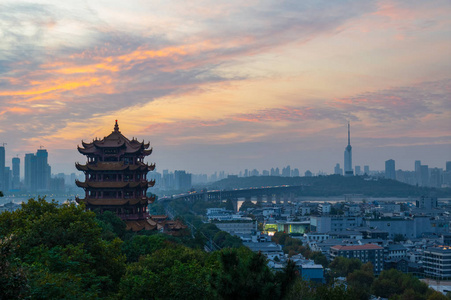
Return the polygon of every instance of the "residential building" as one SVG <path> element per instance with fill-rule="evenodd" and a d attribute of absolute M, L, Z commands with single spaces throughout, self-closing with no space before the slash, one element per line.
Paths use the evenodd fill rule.
<path fill-rule="evenodd" d="M 385 161 L 385 178 L 389 179 L 396 180 L 395 163 L 396 162 L 392 159 L 388 159 L 390 160 Z"/>
<path fill-rule="evenodd" d="M 451 279 L 451 247 L 447 246 L 438 246 L 434 247 L 431 247 L 423 251 L 423 262 L 424 272 L 425 276 L 438 279 Z"/>
<path fill-rule="evenodd" d="M 379 274 L 383 269 L 383 252 L 384 248 L 377 245 L 369 244 L 363 245 L 355 245 L 347 246 L 337 245 L 330 248 L 330 256 L 332 261 L 336 257 L 340 256 L 348 258 L 356 258 L 360 260 L 364 263 L 371 262 L 373 265 L 375 274 Z"/>

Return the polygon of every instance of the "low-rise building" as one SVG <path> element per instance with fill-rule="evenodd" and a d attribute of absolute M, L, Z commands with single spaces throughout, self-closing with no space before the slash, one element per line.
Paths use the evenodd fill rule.
<path fill-rule="evenodd" d="M 383 269 L 383 252 L 384 248 L 376 245 L 370 244 L 363 245 L 354 245 L 348 246 L 338 245 L 330 247 L 330 256 L 332 260 L 336 257 L 340 256 L 348 258 L 356 258 L 360 260 L 364 263 L 371 262 L 373 265 L 375 274 L 379 274 Z"/>
<path fill-rule="evenodd" d="M 385 249 L 385 258 L 389 260 L 398 260 L 407 256 L 407 248 L 402 245 L 398 244 L 394 244 L 392 245 L 388 245 Z"/>
<path fill-rule="evenodd" d="M 256 222 L 249 218 L 242 218 L 241 220 L 223 221 L 219 221 L 211 222 L 214 224 L 222 231 L 228 232 L 232 235 L 247 234 L 255 234 L 257 231 L 257 226 Z"/>
<path fill-rule="evenodd" d="M 432 278 L 441 279 L 451 279 L 451 247 L 447 246 L 437 246 L 435 247 L 430 247 L 423 251 L 423 262 L 424 272 L 425 276 Z"/>

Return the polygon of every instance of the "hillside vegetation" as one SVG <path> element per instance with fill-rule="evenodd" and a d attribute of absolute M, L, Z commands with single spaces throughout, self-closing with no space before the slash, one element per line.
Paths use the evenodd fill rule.
<path fill-rule="evenodd" d="M 246 188 L 289 185 L 302 185 L 302 189 L 300 189 L 298 195 L 303 196 L 340 196 L 346 194 L 362 194 L 366 196 L 377 197 L 416 197 L 424 195 L 428 196 L 447 197 L 451 197 L 451 188 L 434 188 L 413 186 L 394 180 L 380 178 L 374 179 L 369 177 L 361 176 L 346 177 L 337 175 L 330 175 L 328 176 L 306 177 L 255 176 L 253 177 L 237 177 L 224 179 L 213 183 L 208 186 L 209 189 L 225 189 L 227 190 L 241 188 Z"/>

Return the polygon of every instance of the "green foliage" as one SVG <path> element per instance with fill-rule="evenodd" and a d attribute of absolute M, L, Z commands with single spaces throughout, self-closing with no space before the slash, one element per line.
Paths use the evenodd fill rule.
<path fill-rule="evenodd" d="M 127 267 L 127 271 L 120 284 L 119 295 L 119 299 L 212 299 L 212 293 L 209 287 L 209 276 L 211 269 L 207 262 L 207 254 L 199 250 L 195 250 L 180 246 L 175 246 L 156 251 L 153 253 L 144 257 L 137 262 L 131 264 Z"/>
<path fill-rule="evenodd" d="M 246 212 L 248 208 L 257 208 L 261 207 L 261 205 L 258 201 L 256 204 L 252 203 L 253 202 L 249 200 L 245 200 L 240 207 L 240 211 Z"/>
<path fill-rule="evenodd" d="M 396 234 L 394 237 L 393 241 L 396 242 L 406 241 L 406 237 L 402 234 Z"/>
<path fill-rule="evenodd" d="M 325 268 L 327 268 L 329 263 L 327 258 L 323 253 L 318 251 L 319 252 L 311 252 L 311 254 L 309 258 L 314 260 L 315 264 L 319 264 L 323 266 Z"/>
<path fill-rule="evenodd" d="M 266 258 L 260 253 L 256 254 L 244 247 L 239 249 L 223 249 L 220 253 L 220 268 L 213 273 L 211 283 L 214 290 L 218 298 L 223 299 L 278 299 L 284 294 L 286 289 L 290 286 L 295 277 L 294 273 L 295 269 L 292 263 L 282 273 L 274 274 L 268 267 L 266 263 Z"/>
<path fill-rule="evenodd" d="M 12 259 L 12 252 L 16 249 L 13 249 L 9 239 L 0 240 L 0 299 L 20 299 L 24 297 L 28 290 L 27 279 L 25 272 L 21 266 L 19 262 Z"/>
<path fill-rule="evenodd" d="M 70 295 L 82 295 L 82 298 L 98 298 L 100 290 L 106 295 L 115 291 L 122 275 L 125 271 L 125 257 L 121 251 L 122 240 L 116 238 L 110 241 L 106 241 L 101 238 L 101 230 L 93 212 L 85 212 L 84 207 L 72 205 L 60 205 L 54 201 L 48 203 L 43 197 L 37 200 L 31 199 L 18 210 L 12 213 L 0 215 L 1 240 L 8 239 L 16 251 L 8 258 L 15 260 L 27 273 L 29 287 L 28 294 L 35 299 L 74 298 Z"/>
<path fill-rule="evenodd" d="M 149 214 L 152 215 L 162 215 L 166 214 L 164 207 L 164 206 L 156 201 L 155 202 L 151 204 L 148 206 Z"/>
<path fill-rule="evenodd" d="M 284 253 L 291 255 L 290 256 L 301 253 L 304 257 L 309 258 L 310 256 L 310 251 L 308 247 L 306 247 L 302 246 L 302 243 L 300 239 L 292 238 L 289 234 L 282 232 L 276 232 L 272 238 L 272 241 L 283 246 L 283 249 Z"/>
<path fill-rule="evenodd" d="M 347 276 L 347 280 L 349 288 L 352 289 L 355 294 L 355 299 L 359 299 L 364 300 L 368 299 L 370 295 L 371 286 L 374 280 L 373 265 L 369 262 L 363 265 L 362 265 L 360 269 L 355 270 Z"/>
<path fill-rule="evenodd" d="M 165 248 L 168 240 L 163 234 L 156 234 L 152 235 L 135 235 L 130 239 L 122 244 L 122 249 L 126 255 L 128 262 L 137 262 L 141 256 L 145 256 L 146 255 L 151 254 L 157 250 Z"/>
<path fill-rule="evenodd" d="M 329 268 L 331 269 L 333 276 L 334 277 L 345 277 L 356 270 L 358 270 L 362 267 L 362 263 L 359 259 L 355 258 L 351 258 L 351 259 L 339 256 L 338 256 L 329 264 Z"/>
<path fill-rule="evenodd" d="M 102 213 L 98 210 L 95 210 L 96 218 L 99 224 L 102 229 L 102 235 L 101 233 L 102 238 L 107 240 L 111 240 L 117 237 L 123 239 L 126 233 L 126 226 L 125 222 L 120 219 L 117 215 L 110 211 L 106 211 Z"/>
<path fill-rule="evenodd" d="M 242 246 L 242 242 L 240 238 L 236 236 L 233 236 L 228 233 L 223 231 L 218 231 L 214 236 L 213 241 L 218 245 L 223 248 L 237 248 Z"/>
<path fill-rule="evenodd" d="M 433 294 L 433 290 L 428 288 L 427 284 L 423 283 L 417 278 L 409 274 L 405 274 L 395 269 L 391 269 L 382 271 L 378 278 L 373 283 L 371 289 L 373 294 L 380 297 L 398 299 L 426 299 Z"/>
<path fill-rule="evenodd" d="M 288 300 L 296 300 L 300 299 L 305 300 L 342 300 L 357 299 L 355 293 L 350 289 L 346 289 L 340 285 L 335 287 L 326 285 L 318 284 L 311 282 L 301 280 L 303 279 L 298 278 L 294 283 L 290 289 L 285 299 Z"/>

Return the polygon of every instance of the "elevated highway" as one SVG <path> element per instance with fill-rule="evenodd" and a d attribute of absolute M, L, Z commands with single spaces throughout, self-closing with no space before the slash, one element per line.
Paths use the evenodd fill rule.
<path fill-rule="evenodd" d="M 294 195 L 303 189 L 301 185 L 292 186 L 284 185 L 282 186 L 278 186 L 255 188 L 224 190 L 215 190 L 199 192 L 193 192 L 175 195 L 160 198 L 157 200 L 162 202 L 176 200 L 183 200 L 189 202 L 193 202 L 201 200 L 206 201 L 210 201 L 231 200 L 236 203 L 239 199 L 248 200 L 255 198 L 257 202 L 265 201 L 270 202 L 274 201 L 277 203 L 290 201 L 294 201 Z"/>

